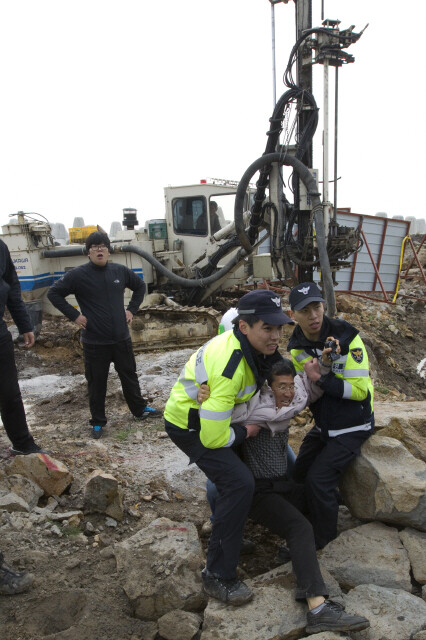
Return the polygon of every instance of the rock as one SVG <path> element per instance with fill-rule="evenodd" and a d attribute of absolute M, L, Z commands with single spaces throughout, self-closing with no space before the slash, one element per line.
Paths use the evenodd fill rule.
<path fill-rule="evenodd" d="M 369 619 L 371 627 L 360 633 L 359 637 L 368 640 L 409 640 L 426 626 L 426 603 L 421 599 L 402 590 L 387 588 L 371 584 L 365 584 L 357 587 L 348 593 L 345 599 L 347 613 L 362 615 Z"/>
<path fill-rule="evenodd" d="M 166 518 L 158 518 L 126 540 L 115 545 L 114 550 L 117 563 L 117 571 L 120 582 L 131 603 L 135 616 L 144 620 L 155 620 L 175 609 L 183 609 L 187 611 L 199 611 L 204 607 L 206 599 L 202 589 L 201 571 L 204 561 L 202 550 L 195 525 L 189 522 L 174 522 Z"/>
<path fill-rule="evenodd" d="M 362 313 L 362 308 L 360 308 L 359 301 L 355 298 L 351 296 L 342 294 L 338 294 L 336 297 L 336 305 L 339 312 L 345 313 L 349 313 L 361 315 Z"/>
<path fill-rule="evenodd" d="M 110 474 L 106 473 L 99 469 L 95 469 L 87 479 L 84 486 L 84 509 L 88 512 L 97 512 L 104 513 L 114 519 L 120 521 L 123 519 L 123 512 L 122 493 L 116 478 Z"/>
<path fill-rule="evenodd" d="M 416 457 L 426 462 L 426 401 L 416 401 L 414 402 L 394 402 L 390 403 L 378 402 L 374 402 L 375 425 L 379 435 L 394 438 L 402 442 L 410 452 Z"/>
<path fill-rule="evenodd" d="M 108 527 L 112 528 L 116 528 L 118 525 L 117 521 L 114 519 L 110 517 L 107 517 L 105 520 L 105 525 Z"/>
<path fill-rule="evenodd" d="M 426 584 L 426 533 L 407 528 L 399 533 L 399 536 L 408 554 L 415 580 L 421 584 Z"/>
<path fill-rule="evenodd" d="M 349 636 L 341 634 L 343 633 L 325 632 L 321 632 L 319 633 L 307 636 L 302 636 L 304 637 L 298 640 L 351 640 Z"/>
<path fill-rule="evenodd" d="M 341 480 L 340 489 L 344 502 L 355 517 L 365 520 L 378 520 L 392 524 L 402 525 L 426 531 L 426 464 L 410 454 L 400 442 L 392 438 L 373 435 L 363 444 L 360 455 L 351 462 Z"/>
<path fill-rule="evenodd" d="M 4 510 L 10 513 L 13 512 L 29 512 L 30 508 L 27 502 L 22 498 L 13 492 L 0 492 L 0 510 Z"/>
<path fill-rule="evenodd" d="M 28 508 L 24 510 L 31 511 L 37 504 L 39 499 L 44 493 L 42 489 L 32 480 L 21 475 L 14 475 L 12 474 L 3 478 L 0 484 L 0 503 L 3 493 L 7 494 L 11 492 L 16 495 L 24 501 Z"/>
<path fill-rule="evenodd" d="M 71 511 L 62 513 L 50 513 L 49 518 L 53 521 L 74 520 L 78 525 L 83 517 L 83 513 L 79 510 L 75 511 Z"/>
<path fill-rule="evenodd" d="M 267 572 L 256 577 L 251 583 L 258 585 L 260 584 L 269 585 L 275 584 L 285 588 L 296 589 L 296 582 L 291 563 L 286 563 Z M 329 598 L 342 604 L 343 604 L 343 594 L 337 581 L 328 570 L 320 557 L 319 562 L 322 576 L 328 590 Z"/>
<path fill-rule="evenodd" d="M 212 523 L 210 519 L 203 523 L 201 530 L 201 534 L 203 537 L 207 537 L 211 535 L 212 529 Z"/>
<path fill-rule="evenodd" d="M 417 633 L 413 636 L 412 640 L 426 640 L 426 630 L 424 630 Z"/>
<path fill-rule="evenodd" d="M 287 584 L 264 584 L 256 579 L 256 581 L 246 581 L 254 590 L 254 597 L 252 601 L 242 606 L 236 607 L 229 607 L 211 598 L 204 613 L 204 620 L 201 640 L 283 640 L 289 638 L 297 638 L 301 636 L 306 625 L 306 605 L 295 601 L 293 589 Z"/>
<path fill-rule="evenodd" d="M 158 619 L 158 629 L 160 636 L 166 640 L 191 640 L 197 633 L 200 627 L 202 620 L 201 616 L 191 612 L 179 610 L 172 610 Z"/>
<path fill-rule="evenodd" d="M 363 525 L 354 529 L 345 531 L 327 545 L 322 552 L 321 559 L 321 564 L 325 566 L 343 589 L 350 589 L 358 585 L 371 583 L 385 587 L 402 589 L 411 592 L 410 569 L 408 555 L 401 542 L 397 530 L 378 522 Z"/>
<path fill-rule="evenodd" d="M 8 475 L 19 474 L 35 482 L 43 490 L 45 495 L 50 496 L 60 496 L 71 483 L 73 479 L 72 474 L 64 464 L 46 454 L 31 454 L 26 456 L 20 455 L 15 457 L 9 464 L 7 468 Z"/>
<path fill-rule="evenodd" d="M 115 558 L 114 550 L 113 550 L 112 546 L 108 546 L 100 550 L 99 554 L 102 558 L 107 559 L 111 558 Z"/>

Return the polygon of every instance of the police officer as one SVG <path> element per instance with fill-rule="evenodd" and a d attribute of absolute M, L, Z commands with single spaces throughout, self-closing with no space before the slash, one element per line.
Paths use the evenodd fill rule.
<path fill-rule="evenodd" d="M 246 402 L 262 385 L 273 363 L 282 358 L 277 351 L 283 325 L 292 321 L 283 313 L 280 296 L 269 290 L 256 290 L 246 294 L 240 299 L 233 329 L 215 337 L 193 354 L 185 366 L 172 390 L 164 412 L 166 431 L 174 443 L 187 454 L 216 486 L 219 494 L 207 555 L 206 567 L 202 573 L 203 586 L 207 594 L 220 600 L 235 605 L 243 604 L 252 598 L 252 591 L 243 583 L 236 579 L 236 569 L 239 557 L 244 524 L 251 504 L 254 487 L 253 475 L 232 449 L 252 435 L 250 425 L 231 424 L 231 414 L 235 404 Z M 200 385 L 208 381 L 211 395 L 200 408 L 197 402 L 197 395 Z"/>
<path fill-rule="evenodd" d="M 296 370 L 303 371 L 304 363 L 313 358 L 318 358 L 329 370 L 327 374 L 317 375 L 316 383 L 323 389 L 324 394 L 310 406 L 316 423 L 303 440 L 294 468 L 293 477 L 296 482 L 304 482 L 315 536 L 316 545 L 319 550 L 337 536 L 338 503 L 336 490 L 340 477 L 352 459 L 360 453 L 361 444 L 374 432 L 373 387 L 370 377 L 367 352 L 357 329 L 344 320 L 330 318 L 324 315 L 324 300 L 318 286 L 312 282 L 305 282 L 293 288 L 289 296 L 291 315 L 298 323 L 289 341 L 287 349 L 291 354 Z M 325 342 L 332 343 L 324 349 Z"/>

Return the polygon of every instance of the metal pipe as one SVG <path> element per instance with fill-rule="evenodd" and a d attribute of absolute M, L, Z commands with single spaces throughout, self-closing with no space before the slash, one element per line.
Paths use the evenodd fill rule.
<path fill-rule="evenodd" d="M 334 204 L 333 216 L 332 214 L 333 221 L 336 221 L 337 213 L 337 182 L 338 178 L 337 173 L 338 143 L 338 71 L 339 67 L 336 64 L 335 71 L 335 87 L 334 122 L 334 196 L 333 200 Z"/>
<path fill-rule="evenodd" d="M 324 75 L 324 85 L 323 108 L 324 112 L 323 121 L 323 199 L 324 221 L 325 236 L 327 239 L 328 235 L 330 214 L 329 191 L 329 63 L 326 58 L 323 65 Z"/>
<path fill-rule="evenodd" d="M 275 17 L 274 4 L 275 3 L 271 2 L 271 19 L 272 41 L 272 66 L 273 88 L 273 108 L 275 108 L 276 102 L 276 67 L 275 44 Z"/>

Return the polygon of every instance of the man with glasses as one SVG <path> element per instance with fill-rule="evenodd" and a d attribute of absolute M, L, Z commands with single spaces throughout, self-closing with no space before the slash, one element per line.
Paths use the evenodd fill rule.
<path fill-rule="evenodd" d="M 321 573 L 317 558 L 314 534 L 312 526 L 307 518 L 308 512 L 303 487 L 290 480 L 287 474 L 287 453 L 289 422 L 309 404 L 322 396 L 323 392 L 315 383 L 327 369 L 315 358 L 306 362 L 304 376 L 297 375 L 293 363 L 285 357 L 272 365 L 267 378 L 268 383 L 246 403 L 234 406 L 231 422 L 244 425 L 252 437 L 245 439 L 240 448 L 241 458 L 254 475 L 254 493 L 249 513 L 250 518 L 286 540 L 297 584 L 295 596 L 298 601 L 306 601 L 308 605 L 306 633 L 312 634 L 322 631 L 357 631 L 369 627 L 369 621 L 361 616 L 347 614 L 341 605 L 328 599 L 328 590 Z M 202 384 L 197 398 L 204 402 L 209 396 L 209 387 Z"/>
<path fill-rule="evenodd" d="M 89 262 L 68 272 L 48 290 L 48 298 L 66 317 L 82 328 L 82 338 L 85 366 L 85 373 L 88 385 L 92 432 L 94 438 L 99 439 L 106 424 L 105 403 L 109 366 L 113 363 L 121 382 L 124 396 L 131 412 L 136 419 L 160 416 L 162 412 L 147 406 L 146 400 L 142 397 L 136 370 L 136 364 L 128 328 L 143 299 L 145 291 L 145 282 L 126 266 L 108 262 L 110 241 L 106 233 L 94 232 L 86 239 L 86 248 L 89 258 Z M 134 292 L 126 310 L 124 308 L 124 292 L 127 287 Z M 68 303 L 65 298 L 72 294 L 76 296 L 81 312 Z"/>

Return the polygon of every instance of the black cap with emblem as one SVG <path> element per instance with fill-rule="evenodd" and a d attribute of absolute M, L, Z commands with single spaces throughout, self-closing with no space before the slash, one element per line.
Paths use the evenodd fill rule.
<path fill-rule="evenodd" d="M 294 324 L 294 322 L 283 312 L 281 298 L 278 294 L 271 290 L 257 289 L 246 294 L 239 300 L 238 307 L 238 316 L 242 319 L 251 315 L 254 315 L 267 324 L 275 325 Z"/>
<path fill-rule="evenodd" d="M 300 310 L 312 302 L 325 302 L 325 301 L 319 288 L 314 282 L 305 282 L 298 285 L 291 290 L 289 296 L 289 301 L 291 309 L 294 311 Z"/>

